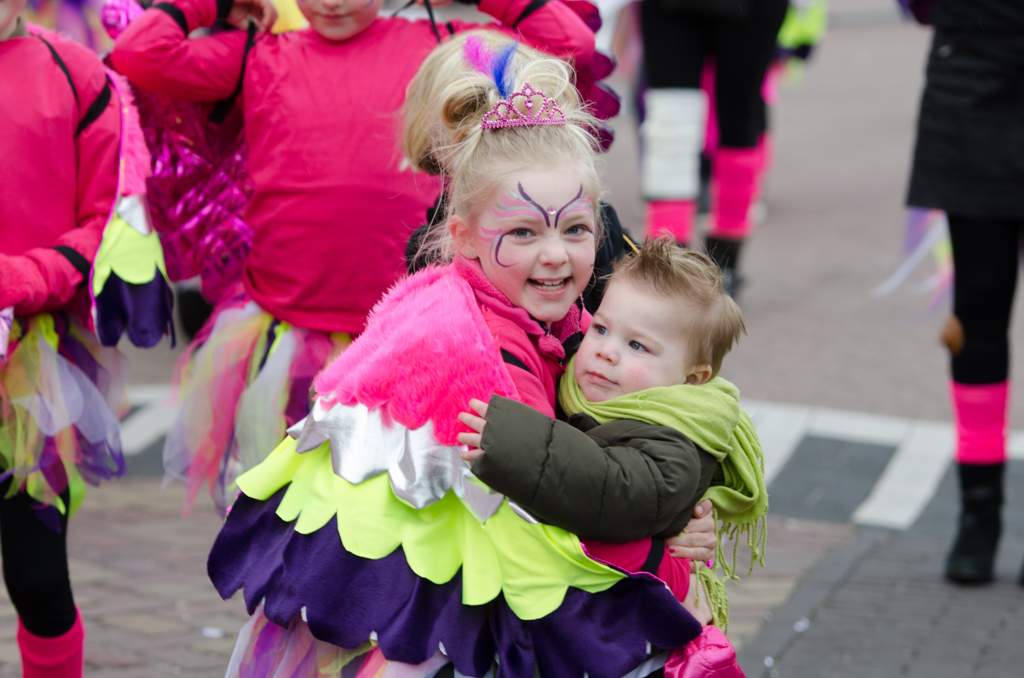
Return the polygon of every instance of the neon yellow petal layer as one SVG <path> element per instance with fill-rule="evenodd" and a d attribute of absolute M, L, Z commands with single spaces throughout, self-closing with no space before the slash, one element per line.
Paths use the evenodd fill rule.
<path fill-rule="evenodd" d="M 115 272 L 124 281 L 133 284 L 143 284 L 152 281 L 158 272 L 167 278 L 163 253 L 157 233 L 154 231 L 144 237 L 116 213 L 105 228 L 101 244 L 94 260 L 92 290 L 94 296 L 101 293 L 111 272 Z"/>
<path fill-rule="evenodd" d="M 260 465 L 238 478 L 238 487 L 249 497 L 265 501 L 284 486 L 289 485 L 276 513 L 283 521 L 296 521 L 294 530 L 306 535 L 322 528 L 337 514 L 341 544 L 351 553 L 369 559 L 382 559 L 401 545 L 410 568 L 419 576 L 439 585 L 451 580 L 462 567 L 463 604 L 483 605 L 503 593 L 510 607 L 521 620 L 544 618 L 560 606 L 569 586 L 595 593 L 608 589 L 626 575 L 586 557 L 577 537 L 558 528 L 525 522 L 506 503 L 482 525 L 450 490 L 442 500 L 420 511 L 401 503 L 393 494 L 386 473 L 355 486 L 334 473 L 329 443 L 304 454 L 295 453 L 296 441 L 288 438 Z"/>

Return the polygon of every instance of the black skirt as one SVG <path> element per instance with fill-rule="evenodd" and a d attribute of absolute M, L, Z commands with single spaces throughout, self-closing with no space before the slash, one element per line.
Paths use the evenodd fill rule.
<path fill-rule="evenodd" d="M 961 32 L 938 29 L 935 34 L 927 67 L 927 82 L 921 104 L 913 166 L 907 203 L 912 206 L 942 209 L 951 214 L 974 217 L 1024 219 L 1024 31 L 982 32 Z"/>

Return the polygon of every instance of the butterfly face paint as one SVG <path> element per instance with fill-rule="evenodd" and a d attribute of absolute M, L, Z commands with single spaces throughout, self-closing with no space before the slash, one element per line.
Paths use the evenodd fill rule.
<path fill-rule="evenodd" d="M 589 282 L 592 272 L 596 247 L 594 214 L 590 197 L 584 194 L 581 181 L 571 164 L 561 166 L 524 170 L 500 186 L 493 203 L 482 211 L 475 224 L 473 248 L 465 250 L 478 257 L 486 275 L 514 304 L 526 309 L 537 319 L 550 322 L 561 319 Z"/>
<path fill-rule="evenodd" d="M 593 217 L 593 211 L 590 198 L 584 194 L 582 183 L 573 199 L 559 208 L 550 206 L 545 209 L 532 198 L 524 188 L 522 183 L 518 181 L 516 189 L 500 195 L 496 205 L 492 211 L 495 216 L 508 219 L 518 217 L 540 217 L 547 228 L 558 229 L 563 215 L 567 218 L 574 213 L 585 213 Z M 501 243 L 506 234 L 499 229 L 490 229 L 485 233 L 492 237 L 492 257 L 498 265 L 505 266 L 499 258 Z"/>

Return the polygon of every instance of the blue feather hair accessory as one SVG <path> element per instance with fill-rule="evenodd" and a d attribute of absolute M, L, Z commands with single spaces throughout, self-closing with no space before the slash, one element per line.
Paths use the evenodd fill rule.
<path fill-rule="evenodd" d="M 512 94 L 514 86 L 514 81 L 512 73 L 512 59 L 518 47 L 518 42 L 510 42 L 497 51 L 491 65 L 491 74 L 496 84 L 499 93 L 501 97 L 506 99 Z"/>
<path fill-rule="evenodd" d="M 512 72 L 512 59 L 518 47 L 518 42 L 509 42 L 495 52 L 480 36 L 471 36 L 466 42 L 463 49 L 463 56 L 467 63 L 480 73 L 490 76 L 494 81 L 500 96 L 506 99 L 511 95 L 514 87 L 514 80 Z"/>

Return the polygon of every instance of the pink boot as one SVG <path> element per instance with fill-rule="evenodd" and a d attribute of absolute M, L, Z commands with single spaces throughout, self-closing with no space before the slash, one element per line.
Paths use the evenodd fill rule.
<path fill-rule="evenodd" d="M 17 640 L 21 653 L 23 678 L 82 678 L 84 670 L 84 642 L 85 634 L 80 612 L 71 629 L 62 635 L 54 638 L 44 638 L 33 635 L 19 622 L 17 632 Z"/>
<path fill-rule="evenodd" d="M 696 202 L 692 200 L 683 200 L 652 200 L 647 203 L 645 218 L 645 233 L 647 237 L 654 238 L 664 235 L 668 235 L 674 238 L 679 245 L 688 246 L 691 241 L 696 210 Z"/>
<path fill-rule="evenodd" d="M 719 147 L 713 162 L 712 204 L 713 220 L 709 234 L 713 238 L 738 241 L 746 238 L 753 231 L 754 223 L 751 217 L 751 207 L 758 194 L 760 174 L 764 164 L 764 149 L 760 147 L 746 149 Z"/>

